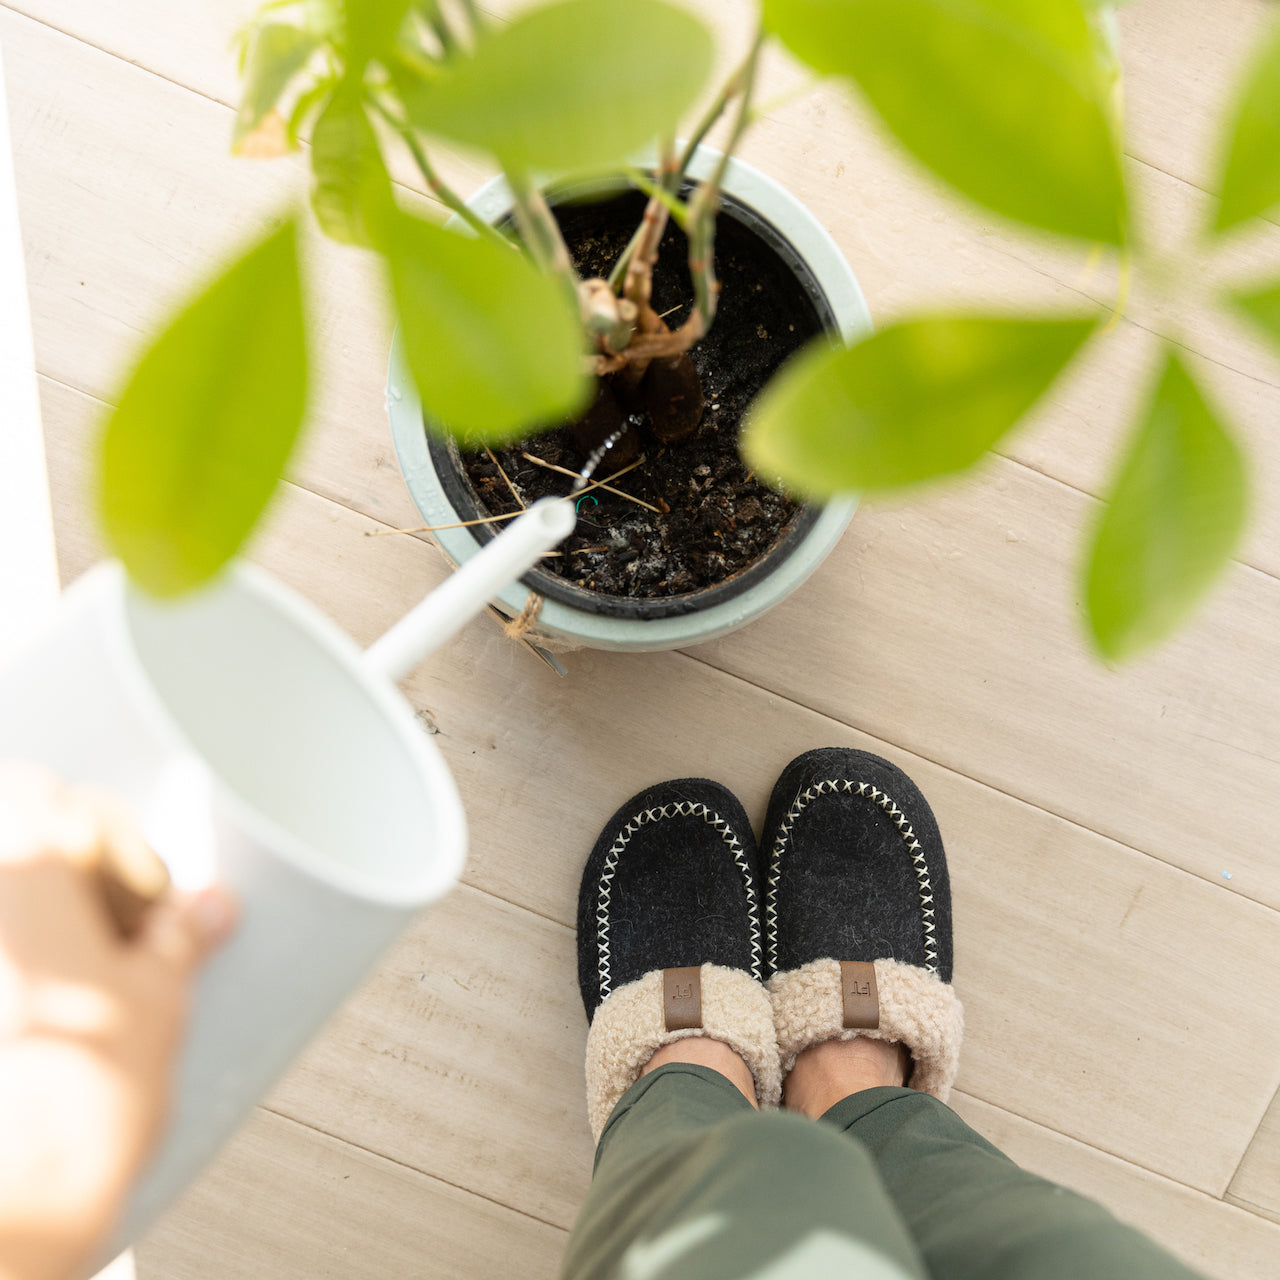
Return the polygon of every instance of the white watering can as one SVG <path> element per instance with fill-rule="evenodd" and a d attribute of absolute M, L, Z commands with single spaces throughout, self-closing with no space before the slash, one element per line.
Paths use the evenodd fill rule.
<path fill-rule="evenodd" d="M 324 615 L 262 571 L 237 563 L 211 587 L 173 602 L 157 602 L 131 587 L 120 564 L 100 564 L 59 597 L 5 106 L 0 66 L 0 500 L 0 756 L 45 763 L 70 781 L 105 785 L 130 804 L 179 888 L 222 881 L 240 900 L 240 926 L 199 978 L 166 1135 L 132 1195 L 112 1252 L 138 1237 L 194 1177 L 419 908 L 446 893 L 462 871 L 466 840 L 463 813 L 452 777 L 394 683 L 574 529 L 573 501 L 545 499 L 533 506 L 363 654 Z"/>
<path fill-rule="evenodd" d="M 445 763 L 394 684 L 574 529 L 573 501 L 542 499 L 363 653 L 314 607 L 258 569 L 237 563 L 210 587 L 175 601 L 159 602 L 135 589 L 115 562 L 96 566 L 64 592 L 45 630 L 0 669 L 0 756 L 40 761 L 70 780 L 107 786 L 128 801 L 178 887 L 196 887 L 215 878 L 236 893 L 241 909 L 240 927 L 199 978 L 166 1138 L 131 1199 L 113 1251 L 136 1238 L 196 1175 L 419 908 L 446 893 L 462 871 L 466 838 L 462 807 Z"/>

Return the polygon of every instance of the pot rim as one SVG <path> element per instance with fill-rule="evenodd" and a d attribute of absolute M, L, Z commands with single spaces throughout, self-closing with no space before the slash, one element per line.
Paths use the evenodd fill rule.
<path fill-rule="evenodd" d="M 729 581 L 687 595 L 665 598 L 666 616 L 612 616 L 545 596 L 536 630 L 593 647 L 638 651 L 680 647 L 716 638 L 756 618 L 801 584 L 835 545 L 857 508 L 855 494 L 803 509 L 777 544 L 759 560 Z M 803 271 L 797 271 L 824 320 L 846 342 L 871 332 L 872 322 L 857 280 L 831 236 L 805 207 L 781 185 L 739 159 L 730 158 L 721 189 L 739 209 L 749 211 L 749 224 Z M 398 329 L 392 343 L 387 386 L 388 408 L 398 460 L 411 493 L 427 525 L 447 524 L 467 516 L 457 511 L 438 470 L 424 429 L 421 404 L 408 370 Z M 499 221 L 511 208 L 511 193 L 501 174 L 482 186 L 467 203 L 485 221 Z M 462 563 L 478 552 L 482 543 L 469 528 L 439 530 L 433 536 L 453 563 Z M 501 593 L 497 602 L 514 616 L 523 610 L 531 584 L 524 578 Z M 714 149 L 700 146 L 687 172 L 695 180 L 708 177 L 720 157 Z M 639 167 L 657 162 L 652 153 L 636 160 Z M 705 605 L 700 602 L 719 590 L 719 598 Z"/>

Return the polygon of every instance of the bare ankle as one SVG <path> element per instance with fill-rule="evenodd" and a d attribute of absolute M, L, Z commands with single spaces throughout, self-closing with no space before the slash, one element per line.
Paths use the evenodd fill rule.
<path fill-rule="evenodd" d="M 799 1055 L 791 1072 L 784 1083 L 783 1103 L 787 1107 L 815 1119 L 847 1096 L 869 1088 L 903 1085 L 910 1065 L 910 1055 L 900 1043 L 875 1040 L 860 1036 L 847 1041 L 829 1040 L 810 1047 Z"/>
<path fill-rule="evenodd" d="M 720 1073 L 730 1080 L 753 1106 L 757 1107 L 754 1079 L 744 1059 L 725 1043 L 707 1036 L 692 1036 L 668 1043 L 657 1050 L 640 1073 L 642 1077 L 661 1066 L 673 1063 L 687 1063 L 704 1066 Z"/>

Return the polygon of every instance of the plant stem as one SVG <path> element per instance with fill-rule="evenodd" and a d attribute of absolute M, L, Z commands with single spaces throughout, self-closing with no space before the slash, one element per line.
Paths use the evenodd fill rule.
<path fill-rule="evenodd" d="M 447 61 L 459 50 L 459 42 L 442 13 L 439 17 L 425 19 L 439 43 L 443 59 Z"/>
<path fill-rule="evenodd" d="M 720 203 L 720 189 L 731 156 L 752 119 L 751 102 L 764 34 L 762 29 L 757 34 L 739 75 L 739 101 L 736 115 L 728 140 L 710 179 L 700 185 L 690 205 L 688 265 L 695 289 L 695 310 L 680 329 L 690 329 L 689 346 L 700 339 L 710 328 L 715 313 L 720 285 L 714 270 L 715 225 Z"/>
<path fill-rule="evenodd" d="M 748 65 L 754 66 L 753 60 L 759 44 L 759 36 L 747 60 L 728 79 L 719 94 L 699 121 L 674 168 L 663 176 L 662 187 L 669 195 L 674 196 L 698 147 L 724 112 L 735 95 L 740 92 Z M 644 230 L 643 225 L 637 229 L 608 277 L 609 286 L 617 290 L 640 243 Z"/>
<path fill-rule="evenodd" d="M 688 350 L 708 332 L 714 318 L 720 286 L 714 271 L 715 224 L 719 206 L 720 187 L 733 151 L 752 118 L 750 103 L 763 36 L 760 31 L 739 74 L 738 87 L 741 96 L 729 140 L 710 178 L 699 186 L 688 206 L 688 263 L 695 294 L 695 306 L 686 321 L 674 332 L 649 332 L 636 335 L 623 355 L 633 367 L 641 367 L 647 360 L 676 356 Z"/>
<path fill-rule="evenodd" d="M 637 306 L 641 332 L 651 332 L 659 328 L 650 306 L 653 268 L 657 261 L 659 245 L 667 225 L 669 210 L 665 200 L 655 192 L 647 203 L 638 233 L 638 241 L 629 261 L 623 283 L 622 294 Z M 663 147 L 659 165 L 659 189 L 665 193 L 667 180 L 674 168 L 674 142 L 668 141 Z"/>
<path fill-rule="evenodd" d="M 676 196 L 668 192 L 666 187 L 654 181 L 641 170 L 630 168 L 625 171 L 625 175 L 630 182 L 645 195 L 657 200 L 665 206 L 670 216 L 675 218 L 678 224 L 683 228 L 687 215 L 687 206 Z"/>
<path fill-rule="evenodd" d="M 733 97 L 742 91 L 743 79 L 748 65 L 745 61 L 726 83 L 721 92 L 708 109 L 687 141 L 680 158 L 675 176 L 677 183 L 684 175 L 698 148 L 727 108 Z"/>
<path fill-rule="evenodd" d="M 471 30 L 473 38 L 477 38 L 485 28 L 486 21 L 476 0 L 462 0 L 462 7 L 467 17 Z"/>
<path fill-rule="evenodd" d="M 451 210 L 460 216 L 480 237 L 502 245 L 507 248 L 514 247 L 502 235 L 476 215 L 454 191 L 441 179 L 429 160 L 425 151 L 414 135 L 412 127 L 400 121 L 376 98 L 369 98 L 374 109 L 396 132 L 408 148 L 430 192 Z"/>
<path fill-rule="evenodd" d="M 542 269 L 565 283 L 577 307 L 577 291 L 578 279 L 558 224 L 542 193 L 532 182 L 527 172 L 507 169 L 506 176 L 512 192 L 515 218 L 523 240 L 529 252 Z"/>

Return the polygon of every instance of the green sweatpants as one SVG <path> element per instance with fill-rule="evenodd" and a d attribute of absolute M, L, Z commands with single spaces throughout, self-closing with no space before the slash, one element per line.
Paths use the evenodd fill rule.
<path fill-rule="evenodd" d="M 904 1088 L 876 1088 L 847 1097 L 816 1122 L 785 1113 L 758 1115 L 726 1077 L 699 1065 L 671 1064 L 642 1077 L 619 1101 L 600 1139 L 591 1189 L 569 1240 L 561 1280 L 824 1280 L 1128 1280 L 1199 1280 L 1193 1272 L 1098 1205 L 1023 1171 L 933 1097 Z"/>

